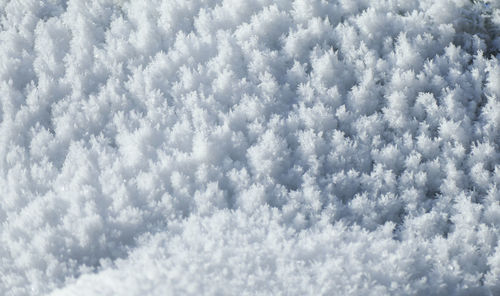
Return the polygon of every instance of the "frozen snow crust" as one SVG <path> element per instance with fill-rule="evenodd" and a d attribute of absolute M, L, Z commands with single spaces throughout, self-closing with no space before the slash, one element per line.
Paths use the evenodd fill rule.
<path fill-rule="evenodd" d="M 305 1 L 191 0 L 138 1 L 98 0 L 0 1 L 0 295 L 8 295 L 281 295 L 500 295 L 500 17 L 500 2 L 456 0 Z"/>

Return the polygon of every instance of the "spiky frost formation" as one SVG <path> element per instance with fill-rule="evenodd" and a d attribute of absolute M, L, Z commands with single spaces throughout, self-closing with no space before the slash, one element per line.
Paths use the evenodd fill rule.
<path fill-rule="evenodd" d="M 170 295 L 190 294 L 379 295 L 495 295 L 500 293 L 500 36 L 500 3 L 493 1 L 443 0 L 324 1 L 170 0 L 127 1 L 109 0 L 37 0 L 15 1 L 0 0 L 0 295 Z"/>

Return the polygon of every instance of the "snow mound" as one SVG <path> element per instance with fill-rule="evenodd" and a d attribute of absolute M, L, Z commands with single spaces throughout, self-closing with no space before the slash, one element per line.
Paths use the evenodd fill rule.
<path fill-rule="evenodd" d="M 356 0 L 325 1 L 321 0 L 140 0 L 37 0 L 15 1 L 0 0 L 0 293 L 4 295 L 386 295 L 500 295 L 500 25 L 500 2 L 489 0 Z"/>

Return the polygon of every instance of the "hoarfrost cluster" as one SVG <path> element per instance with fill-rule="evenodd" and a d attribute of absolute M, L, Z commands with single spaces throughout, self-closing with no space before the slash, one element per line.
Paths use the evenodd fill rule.
<path fill-rule="evenodd" d="M 442 0 L 293 0 L 149 0 L 145 1 L 93 0 L 0 1 L 0 295 L 162 295 L 500 295 L 500 3 L 496 1 Z"/>

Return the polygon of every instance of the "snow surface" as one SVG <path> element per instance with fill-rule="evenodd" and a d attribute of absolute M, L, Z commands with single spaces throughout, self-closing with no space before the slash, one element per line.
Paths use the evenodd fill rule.
<path fill-rule="evenodd" d="M 500 295 L 500 1 L 438 0 L 251 0 L 22 0 L 0 1 L 0 295 Z"/>

